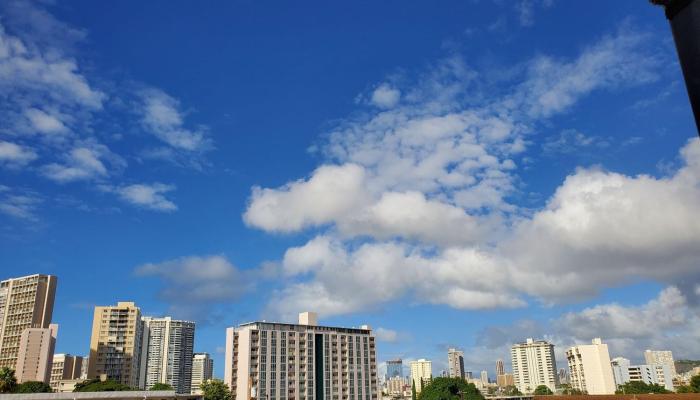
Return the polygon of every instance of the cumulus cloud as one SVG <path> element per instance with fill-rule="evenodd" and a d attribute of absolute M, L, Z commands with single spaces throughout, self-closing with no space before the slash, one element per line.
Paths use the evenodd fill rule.
<path fill-rule="evenodd" d="M 138 207 L 151 210 L 163 212 L 172 212 L 178 209 L 177 205 L 172 201 L 166 198 L 165 194 L 174 190 L 176 186 L 160 183 L 154 183 L 152 184 L 134 184 L 118 187 L 103 187 L 104 190 L 116 193 L 122 200 Z"/>
<path fill-rule="evenodd" d="M 21 167 L 36 159 L 38 156 L 35 151 L 30 148 L 10 142 L 0 140 L 0 165 L 13 168 L 17 167 Z"/>
<path fill-rule="evenodd" d="M 39 109 L 33 108 L 29 108 L 25 110 L 25 114 L 34 129 L 38 132 L 46 134 L 59 134 L 67 132 L 67 128 L 57 117 Z"/>
<path fill-rule="evenodd" d="M 372 104 L 378 107 L 386 109 L 392 108 L 397 105 L 400 99 L 401 91 L 387 84 L 382 84 L 374 90 L 371 96 L 370 100 Z"/>
<path fill-rule="evenodd" d="M 125 167 L 125 161 L 120 157 L 110 152 L 106 146 L 100 145 L 89 145 L 72 148 L 68 154 L 63 156 L 63 163 L 51 163 L 42 167 L 42 172 L 44 176 L 59 183 L 62 183 L 108 177 L 109 172 L 107 167 L 103 161 L 108 161 L 113 168 L 117 169 Z"/>
<path fill-rule="evenodd" d="M 145 127 L 158 138 L 169 145 L 177 149 L 188 151 L 200 151 L 208 149 L 211 144 L 210 139 L 207 138 L 203 129 L 199 128 L 195 129 L 189 129 L 184 127 L 184 119 L 182 113 L 179 109 L 180 105 L 178 100 L 170 96 L 161 90 L 152 88 L 141 91 L 142 109 L 142 121 Z"/>
<path fill-rule="evenodd" d="M 381 327 L 373 330 L 375 336 L 379 341 L 388 342 L 392 343 L 398 341 L 398 333 L 394 330 Z"/>

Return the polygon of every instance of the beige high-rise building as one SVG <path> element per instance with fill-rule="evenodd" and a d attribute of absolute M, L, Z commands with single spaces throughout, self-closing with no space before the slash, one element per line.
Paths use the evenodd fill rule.
<path fill-rule="evenodd" d="M 68 354 L 54 354 L 51 371 L 50 385 L 54 391 L 59 391 L 59 382 L 67 380 L 75 380 L 81 377 L 83 357 L 79 356 L 75 356 Z"/>
<path fill-rule="evenodd" d="M 677 374 L 676 370 L 673 356 L 672 351 L 646 350 L 644 354 L 646 364 L 651 365 L 666 365 L 669 369 L 672 376 L 675 377 Z"/>
<path fill-rule="evenodd" d="M 195 353 L 193 356 L 192 370 L 191 389 L 191 394 L 200 394 L 202 393 L 200 388 L 203 383 L 213 378 L 213 360 L 208 353 Z"/>
<path fill-rule="evenodd" d="M 140 377 L 139 381 L 144 389 L 149 389 L 157 383 L 165 383 L 174 388 L 177 393 L 190 393 L 191 387 L 193 353 L 195 330 L 195 322 L 174 320 L 170 317 L 157 318 L 149 317 L 143 317 L 142 352 L 141 356 Z"/>
<path fill-rule="evenodd" d="M 115 306 L 95 306 L 88 367 L 88 379 L 97 378 L 104 374 L 109 378 L 126 385 L 136 388 L 140 387 L 139 372 L 143 330 L 140 309 L 132 302 L 120 302 Z"/>
<path fill-rule="evenodd" d="M 8 279 L 0 282 L 0 367 L 16 368 L 21 334 L 28 328 L 48 328 L 51 323 L 57 280 L 55 276 L 37 274 L 23 277 Z"/>
<path fill-rule="evenodd" d="M 503 388 L 503 387 L 512 386 L 514 385 L 514 378 L 513 374 L 508 373 L 504 373 L 502 374 L 497 376 L 497 386 Z"/>
<path fill-rule="evenodd" d="M 591 345 L 578 345 L 570 348 L 566 351 L 566 355 L 569 369 L 569 377 L 572 388 L 577 389 L 590 395 L 595 395 L 614 394 L 615 390 L 615 382 L 607 345 L 603 343 L 600 338 L 594 338 Z"/>
<path fill-rule="evenodd" d="M 424 385 L 432 380 L 432 362 L 423 358 L 418 360 L 412 361 L 409 364 L 410 367 L 412 384 L 414 384 L 416 389 L 416 393 L 420 393 Z"/>
<path fill-rule="evenodd" d="M 235 400 L 377 400 L 379 393 L 377 375 L 375 339 L 369 326 L 350 328 L 318 326 L 315 313 L 300 314 L 299 324 L 263 322 L 252 322 L 229 328 L 226 332 L 225 373 L 224 380 L 231 390 Z"/>
<path fill-rule="evenodd" d="M 448 351 L 448 377 L 458 377 L 464 379 L 465 376 L 464 371 L 464 352 L 451 347 Z"/>
<path fill-rule="evenodd" d="M 29 328 L 25 329 L 20 338 L 20 343 L 15 371 L 18 384 L 29 381 L 40 381 L 48 384 L 50 380 L 53 355 L 55 347 L 58 325 L 50 323 L 49 328 Z"/>
<path fill-rule="evenodd" d="M 504 363 L 502 359 L 498 359 L 496 362 L 496 375 L 503 375 L 505 374 Z"/>
<path fill-rule="evenodd" d="M 526 342 L 514 344 L 511 349 L 511 355 L 514 383 L 518 390 L 525 394 L 532 393 L 539 385 L 545 385 L 553 392 L 555 391 L 557 382 L 557 373 L 556 362 L 554 352 L 554 345 L 544 340 L 535 340 L 528 338 Z"/>

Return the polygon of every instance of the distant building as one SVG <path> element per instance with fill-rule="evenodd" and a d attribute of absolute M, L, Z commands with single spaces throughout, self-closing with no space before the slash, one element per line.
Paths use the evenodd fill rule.
<path fill-rule="evenodd" d="M 544 385 L 554 392 L 557 384 L 556 363 L 554 352 L 554 345 L 546 341 L 542 340 L 536 341 L 529 337 L 526 342 L 518 343 L 512 346 L 511 353 L 511 359 L 515 386 L 523 393 L 530 393 L 540 385 Z"/>
<path fill-rule="evenodd" d="M 602 343 L 601 338 L 594 338 L 591 345 L 580 345 L 569 348 L 566 353 L 569 370 L 569 376 L 572 388 L 580 390 L 590 395 L 607 394 L 614 394 L 615 390 L 615 384 L 607 344 Z"/>
<path fill-rule="evenodd" d="M 316 313 L 300 313 L 298 324 L 277 323 L 261 321 L 248 323 L 226 329 L 226 347 L 224 364 L 225 376 L 224 380 L 234 394 L 234 400 L 303 400 L 330 399 L 336 396 L 340 399 L 350 399 L 377 400 L 379 393 L 377 377 L 375 338 L 370 327 L 366 325 L 356 328 L 318 326 Z"/>
<path fill-rule="evenodd" d="M 191 393 L 196 394 L 201 394 L 201 384 L 213 378 L 213 360 L 208 353 L 194 353 L 193 357 L 192 368 L 191 389 Z"/>
<path fill-rule="evenodd" d="M 473 376 L 472 372 L 470 371 L 465 371 L 465 379 L 468 380 L 472 380 Z"/>
<path fill-rule="evenodd" d="M 489 382 L 488 377 L 488 373 L 486 370 L 482 370 L 484 371 L 481 371 L 481 381 L 483 385 L 487 385 Z"/>
<path fill-rule="evenodd" d="M 611 362 L 614 380 L 616 387 L 631 382 L 642 382 L 648 384 L 656 384 L 666 388 L 667 390 L 671 391 L 674 389 L 673 382 L 673 376 L 668 365 L 655 364 L 635 365 L 630 365 L 630 360 L 620 357 L 615 357 Z"/>
<path fill-rule="evenodd" d="M 496 374 L 497 376 L 505 374 L 504 363 L 502 359 L 498 359 L 496 362 Z"/>
<path fill-rule="evenodd" d="M 387 391 L 390 396 L 398 397 L 402 397 L 406 390 L 406 383 L 403 377 L 398 376 L 394 376 L 387 380 Z"/>
<path fill-rule="evenodd" d="M 513 374 L 507 373 L 503 373 L 505 374 L 498 375 L 497 378 L 497 386 L 503 388 L 509 386 L 514 386 L 514 378 Z"/>
<path fill-rule="evenodd" d="M 83 357 L 79 356 L 75 356 L 68 354 L 54 354 L 51 370 L 50 385 L 54 391 L 58 391 L 59 387 L 59 381 L 76 380 L 81 378 L 82 371 Z"/>
<path fill-rule="evenodd" d="M 414 384 L 416 389 L 416 393 L 420 393 L 424 385 L 431 381 L 432 377 L 432 362 L 428 360 L 424 359 L 421 359 L 410 362 L 411 376 L 412 384 Z"/>
<path fill-rule="evenodd" d="M 558 378 L 559 384 L 568 384 L 569 381 L 568 372 L 566 368 L 560 368 L 558 372 Z"/>
<path fill-rule="evenodd" d="M 675 377 L 677 373 L 676 370 L 673 356 L 672 351 L 646 350 L 644 353 L 645 363 L 649 365 L 666 365 L 669 367 L 671 374 Z"/>
<path fill-rule="evenodd" d="M 88 379 L 98 378 L 102 375 L 128 386 L 135 388 L 140 388 L 139 373 L 142 345 L 142 336 L 143 330 L 140 309 L 132 302 L 118 302 L 117 306 L 95 306 L 92 330 L 88 368 Z"/>
<path fill-rule="evenodd" d="M 448 377 L 458 377 L 464 379 L 465 376 L 464 371 L 464 352 L 451 347 L 448 351 Z"/>
<path fill-rule="evenodd" d="M 55 276 L 37 274 L 0 281 L 0 368 L 5 367 L 17 369 L 17 359 L 20 347 L 20 338 L 26 328 L 48 328 L 51 323 L 57 280 Z"/>
<path fill-rule="evenodd" d="M 386 376 L 387 380 L 396 377 L 403 377 L 403 367 L 401 359 L 395 359 L 393 360 L 388 360 L 386 363 L 387 368 L 387 372 Z"/>
<path fill-rule="evenodd" d="M 21 335 L 15 373 L 18 384 L 29 381 L 40 381 L 48 384 L 50 382 L 52 362 L 58 327 L 56 324 L 52 324 L 47 328 L 29 328 L 24 330 Z"/>
<path fill-rule="evenodd" d="M 82 358 L 81 372 L 80 379 L 87 379 L 88 369 L 89 358 L 90 357 L 86 356 Z"/>
<path fill-rule="evenodd" d="M 59 380 L 55 382 L 55 389 L 52 384 L 52 388 L 56 393 L 70 393 L 74 392 L 75 386 L 80 383 L 84 382 L 84 379 L 67 379 L 65 380 Z"/>
<path fill-rule="evenodd" d="M 170 317 L 157 318 L 151 317 L 143 317 L 142 349 L 139 381 L 143 389 L 149 389 L 157 383 L 167 384 L 174 388 L 177 393 L 191 393 L 191 388 L 193 354 L 195 330 L 195 322 L 174 320 Z"/>

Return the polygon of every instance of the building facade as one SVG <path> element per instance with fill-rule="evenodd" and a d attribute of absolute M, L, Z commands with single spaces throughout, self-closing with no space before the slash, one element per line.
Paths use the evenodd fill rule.
<path fill-rule="evenodd" d="M 464 369 L 464 352 L 451 347 L 448 351 L 448 377 L 458 377 L 463 379 L 465 378 Z"/>
<path fill-rule="evenodd" d="M 377 376 L 375 339 L 369 326 L 350 328 L 318 326 L 316 313 L 301 313 L 298 324 L 254 322 L 228 328 L 226 332 L 225 382 L 231 390 L 235 400 L 261 399 L 265 400 L 377 400 L 379 393 Z"/>
<path fill-rule="evenodd" d="M 387 368 L 387 374 L 386 376 L 387 380 L 396 377 L 403 377 L 403 365 L 401 359 L 395 359 L 393 360 L 389 360 L 386 362 Z"/>
<path fill-rule="evenodd" d="M 544 385 L 554 392 L 557 384 L 556 363 L 554 352 L 554 345 L 544 340 L 535 340 L 528 338 L 525 342 L 514 344 L 511 349 L 511 358 L 513 371 L 514 383 L 518 390 L 525 394 L 530 393 L 540 385 Z"/>
<path fill-rule="evenodd" d="M 16 369 L 21 337 L 26 328 L 48 328 L 51 323 L 57 280 L 56 276 L 36 274 L 28 276 L 5 280 L 0 282 L 0 368 L 5 367 Z"/>
<path fill-rule="evenodd" d="M 49 383 L 54 391 L 58 391 L 60 381 L 75 380 L 80 379 L 82 372 L 83 357 L 79 356 L 75 356 L 68 354 L 54 354 L 52 363 L 50 381 Z"/>
<path fill-rule="evenodd" d="M 507 373 L 503 373 L 505 374 L 498 375 L 497 378 L 497 386 L 503 388 L 509 386 L 513 386 L 515 385 L 514 378 L 513 374 Z"/>
<path fill-rule="evenodd" d="M 656 350 L 645 350 L 644 355 L 645 359 L 645 363 L 649 365 L 666 365 L 669 367 L 671 374 L 675 377 L 677 373 L 676 371 L 675 364 L 672 352 L 667 350 L 662 351 Z"/>
<path fill-rule="evenodd" d="M 420 359 L 410 362 L 410 365 L 412 385 L 415 385 L 416 391 L 418 393 L 420 393 L 424 385 L 430 382 L 432 378 L 432 362 L 428 360 L 424 359 Z"/>
<path fill-rule="evenodd" d="M 631 365 L 629 360 L 621 357 L 617 357 L 611 360 L 614 381 L 616 388 L 629 382 L 642 382 L 646 384 L 656 384 L 666 388 L 666 389 L 673 392 L 673 377 L 669 365 L 657 364 Z"/>
<path fill-rule="evenodd" d="M 569 369 L 569 377 L 572 388 L 580 390 L 590 395 L 595 395 L 614 394 L 615 390 L 615 384 L 607 344 L 602 343 L 601 338 L 594 338 L 591 345 L 580 345 L 569 348 L 566 352 L 567 361 Z"/>
<path fill-rule="evenodd" d="M 143 389 L 149 389 L 157 383 L 167 384 L 174 388 L 177 393 L 191 393 L 191 388 L 193 354 L 195 330 L 195 322 L 174 320 L 170 317 L 157 318 L 151 317 L 143 317 L 142 349 L 139 381 Z"/>
<path fill-rule="evenodd" d="M 498 359 L 496 362 L 496 374 L 497 376 L 501 375 L 504 375 L 505 373 L 504 363 L 502 359 Z"/>
<path fill-rule="evenodd" d="M 50 380 L 52 363 L 56 340 L 58 325 L 52 324 L 47 328 L 31 328 L 25 329 L 21 335 L 19 348 L 15 372 L 18 383 L 33 381 L 40 381 L 48 384 Z"/>
<path fill-rule="evenodd" d="M 208 353 L 195 353 L 193 356 L 191 386 L 191 393 L 196 394 L 202 394 L 201 387 L 202 383 L 212 379 L 213 375 L 213 360 Z"/>
<path fill-rule="evenodd" d="M 88 368 L 88 379 L 98 378 L 102 375 L 128 386 L 135 388 L 140 387 L 139 374 L 142 345 L 142 336 L 143 330 L 140 309 L 132 302 L 120 302 L 115 306 L 95 306 L 92 330 Z"/>

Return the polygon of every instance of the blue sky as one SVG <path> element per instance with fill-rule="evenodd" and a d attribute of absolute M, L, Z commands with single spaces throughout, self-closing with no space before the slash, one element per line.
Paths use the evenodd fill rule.
<path fill-rule="evenodd" d="M 672 349 L 678 358 L 699 358 L 700 319 L 697 306 L 700 295 L 700 146 L 664 12 L 643 1 L 483 1 L 308 3 L 234 2 L 3 2 L 0 11 L 0 258 L 3 278 L 35 273 L 55 274 L 60 278 L 54 320 L 60 324 L 58 352 L 87 353 L 93 306 L 133 300 L 149 315 L 170 315 L 197 320 L 196 350 L 213 353 L 220 376 L 225 327 L 256 319 L 294 320 L 297 311 L 318 310 L 323 323 L 354 326 L 369 322 L 380 337 L 379 358 L 432 358 L 436 372 L 445 367 L 447 346 L 463 347 L 468 370 L 494 372 L 496 358 L 508 359 L 509 344 L 532 336 L 552 339 L 560 357 L 566 346 L 600 336 L 610 344 L 612 354 L 640 360 L 645 347 Z"/>

